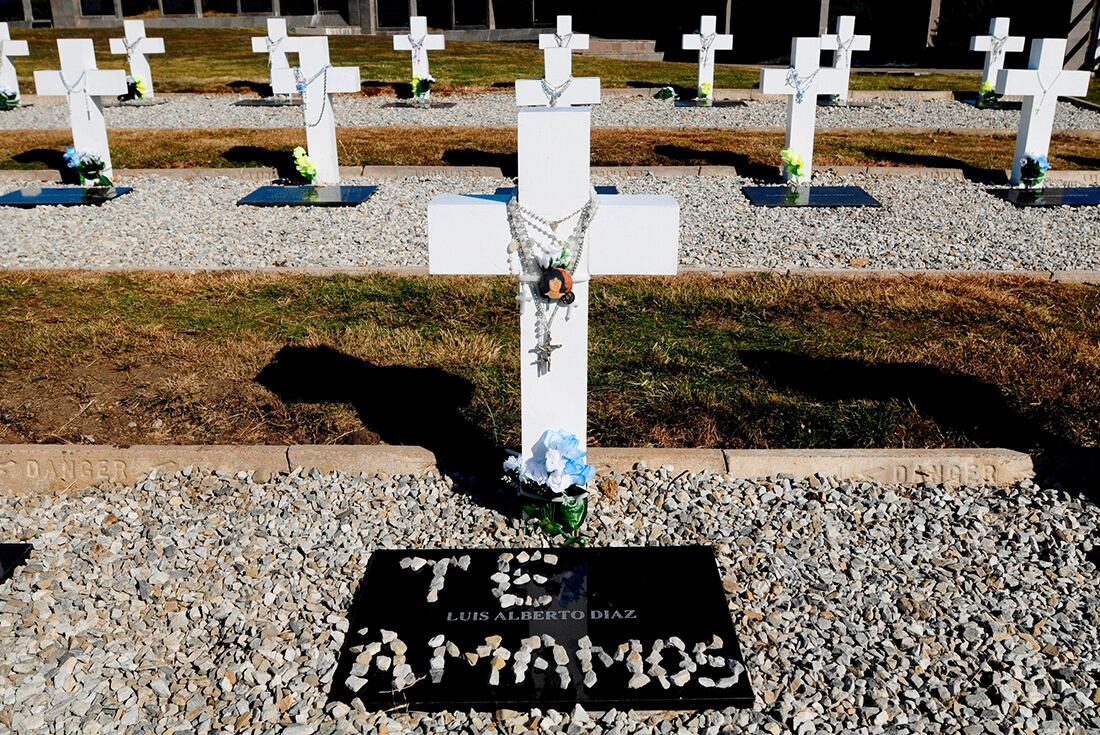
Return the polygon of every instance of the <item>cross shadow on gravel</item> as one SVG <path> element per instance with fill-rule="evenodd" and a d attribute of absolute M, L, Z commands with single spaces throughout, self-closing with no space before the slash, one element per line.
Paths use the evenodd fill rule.
<path fill-rule="evenodd" d="M 279 181 L 301 183 L 301 177 L 297 171 L 292 153 L 284 151 L 279 151 L 257 146 L 234 146 L 222 153 L 221 157 L 229 162 L 246 165 L 255 165 L 275 169 Z"/>
<path fill-rule="evenodd" d="M 872 158 L 887 165 L 893 164 L 903 166 L 935 168 L 950 168 L 961 169 L 965 178 L 971 181 L 984 184 L 1002 184 L 1007 183 L 1005 171 L 977 168 L 952 157 L 928 154 L 917 154 L 894 151 L 864 150 L 866 154 Z"/>
<path fill-rule="evenodd" d="M 435 367 L 379 366 L 327 346 L 287 346 L 282 348 L 254 379 L 286 403 L 351 403 L 365 427 L 386 444 L 420 446 L 434 453 L 440 471 L 454 480 L 457 488 L 484 506 L 510 516 L 518 515 L 519 508 L 499 490 L 498 478 L 505 453 L 494 445 L 487 431 L 462 414 L 473 396 L 473 385 L 464 378 Z"/>
<path fill-rule="evenodd" d="M 514 153 L 501 153 L 484 151 L 476 149 L 449 149 L 442 154 L 442 161 L 449 166 L 482 166 L 497 167 L 501 169 L 505 178 L 515 178 L 518 174 L 518 155 Z"/>
<path fill-rule="evenodd" d="M 369 80 L 361 82 L 361 91 L 367 96 L 374 96 L 383 95 L 390 93 L 401 99 L 411 99 L 413 96 L 412 84 L 407 82 L 391 82 L 375 80 Z"/>
<path fill-rule="evenodd" d="M 249 92 L 255 94 L 261 98 L 267 98 L 273 96 L 273 91 L 270 84 L 246 80 L 235 80 L 225 85 L 236 92 Z"/>
<path fill-rule="evenodd" d="M 751 160 L 748 155 L 726 151 L 704 150 L 673 144 L 657 145 L 653 152 L 658 156 L 667 158 L 679 165 L 733 166 L 739 175 L 759 181 L 767 181 L 782 182 L 779 165 L 767 165 Z"/>
<path fill-rule="evenodd" d="M 914 363 L 873 364 L 857 359 L 813 356 L 778 350 L 739 352 L 740 361 L 777 387 L 798 392 L 819 401 L 828 402 L 859 400 L 886 401 L 893 400 L 912 405 L 921 416 L 932 420 L 949 434 L 964 436 L 973 446 L 1009 449 L 1031 453 L 1035 461 L 1037 481 L 1049 487 L 1058 485 L 1081 494 L 1094 503 L 1100 502 L 1097 483 L 1100 478 L 1100 450 L 1078 446 L 1072 441 L 1043 427 L 1039 422 L 1011 406 L 998 386 L 967 376 L 946 372 L 934 366 Z"/>
<path fill-rule="evenodd" d="M 11 156 L 13 161 L 25 164 L 42 164 L 47 168 L 58 172 L 62 183 L 69 184 L 79 184 L 79 178 L 74 169 L 69 168 L 66 162 L 62 151 L 50 149 L 32 149 Z"/>

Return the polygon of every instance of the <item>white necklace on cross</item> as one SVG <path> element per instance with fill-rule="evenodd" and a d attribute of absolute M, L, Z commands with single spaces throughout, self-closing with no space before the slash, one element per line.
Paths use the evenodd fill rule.
<path fill-rule="evenodd" d="M 126 51 L 127 60 L 128 64 L 132 66 L 132 58 L 134 50 L 146 37 L 142 36 L 134 41 L 132 44 L 123 39 L 123 43 Z"/>
<path fill-rule="evenodd" d="M 850 50 L 855 40 L 855 36 L 854 34 L 848 38 L 847 42 L 844 42 L 838 34 L 837 37 L 837 49 L 838 59 L 843 59 L 846 61 Z"/>
<path fill-rule="evenodd" d="M 700 36 L 700 42 L 701 54 L 704 60 L 717 36 L 717 32 L 703 36 L 703 35 Z"/>
<path fill-rule="evenodd" d="M 325 105 L 328 104 L 327 85 L 327 74 L 332 65 L 326 65 L 307 80 L 304 76 L 299 68 L 294 68 L 293 72 L 295 79 L 295 86 L 299 94 L 302 95 L 303 115 L 305 118 L 307 128 L 312 128 L 317 126 L 320 122 L 323 116 L 325 109 Z M 314 82 L 323 76 L 323 90 L 321 110 L 313 124 L 309 122 L 308 107 L 306 100 L 305 93 L 306 89 Z"/>
<path fill-rule="evenodd" d="M 285 40 L 285 36 L 278 39 L 273 39 L 269 36 L 265 36 L 266 40 L 267 51 L 269 54 L 273 51 Z"/>
<path fill-rule="evenodd" d="M 799 76 L 794 67 L 789 67 L 785 83 L 795 89 L 795 101 L 800 103 L 804 100 L 806 92 L 808 91 L 818 73 L 819 69 L 808 76 L 804 78 Z"/>
<path fill-rule="evenodd" d="M 573 78 L 569 77 L 561 85 L 551 85 L 544 77 L 541 81 L 542 90 L 548 99 L 550 107 L 556 107 L 557 102 L 565 93 L 572 82 Z"/>
<path fill-rule="evenodd" d="M 1064 69 L 1059 71 L 1050 84 L 1044 85 L 1042 79 L 1041 72 L 1037 71 L 1036 79 L 1041 91 L 1038 103 L 1036 107 L 1041 108 L 1043 105 L 1049 93 L 1055 86 L 1063 74 Z"/>
<path fill-rule="evenodd" d="M 83 92 L 84 90 L 79 88 L 81 84 L 86 78 L 87 69 L 83 71 L 75 82 L 71 84 L 67 81 L 63 70 L 59 70 L 58 73 L 63 86 L 65 88 L 67 100 L 70 99 L 72 94 Z M 85 95 L 85 100 L 86 115 L 87 119 L 91 119 L 88 95 Z"/>
<path fill-rule="evenodd" d="M 1004 37 L 991 36 L 990 60 L 996 60 L 1001 55 L 1003 48 L 1009 37 L 1007 33 Z"/>
<path fill-rule="evenodd" d="M 566 34 L 560 35 L 554 32 L 554 37 L 558 47 L 568 47 L 571 41 L 573 34 L 572 32 Z"/>
<path fill-rule="evenodd" d="M 423 46 L 426 39 L 427 35 L 421 36 L 418 40 L 413 38 L 412 34 L 408 34 L 407 38 L 413 51 L 414 60 L 419 61 Z"/>

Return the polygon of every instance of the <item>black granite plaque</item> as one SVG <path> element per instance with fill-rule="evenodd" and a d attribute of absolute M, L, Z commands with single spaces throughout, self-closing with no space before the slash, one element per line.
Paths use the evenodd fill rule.
<path fill-rule="evenodd" d="M 381 105 L 382 108 L 417 109 L 447 109 L 455 107 L 457 103 L 451 102 L 432 102 L 427 105 L 417 104 L 407 100 L 403 101 L 393 102 Z"/>
<path fill-rule="evenodd" d="M 99 206 L 107 202 L 132 192 L 132 187 L 99 187 L 83 188 L 74 186 L 72 187 L 29 187 L 0 196 L 0 206 L 10 206 L 28 208 L 39 206 L 77 206 L 90 205 Z"/>
<path fill-rule="evenodd" d="M 882 204 L 861 188 L 856 186 L 818 186 L 798 187 L 776 186 L 748 186 L 742 188 L 742 192 L 754 206 L 773 207 L 822 207 L 826 208 L 847 207 L 880 207 Z"/>
<path fill-rule="evenodd" d="M 350 629 L 334 681 L 333 698 L 345 701 L 358 697 L 372 711 L 402 705 L 425 711 L 540 707 L 564 710 L 579 702 L 587 708 L 687 709 L 753 706 L 753 695 L 711 547 L 690 547 L 438 550 L 386 550 L 373 553 L 349 617 Z"/>
<path fill-rule="evenodd" d="M 1070 188 L 1017 189 L 989 189 L 988 192 L 1011 203 L 1020 208 L 1029 207 L 1053 207 L 1066 206 L 1071 207 L 1094 206 L 1100 205 L 1100 187 L 1074 187 Z"/>
<path fill-rule="evenodd" d="M 610 185 L 602 185 L 594 187 L 597 194 L 604 195 L 618 195 L 619 192 L 616 186 Z M 495 195 L 510 198 L 516 189 L 513 187 L 500 187 L 495 190 Z"/>
<path fill-rule="evenodd" d="M 15 568 L 25 563 L 33 548 L 30 544 L 20 543 L 0 543 L 0 583 L 6 581 L 12 574 Z"/>
<path fill-rule="evenodd" d="M 297 97 L 292 98 L 276 97 L 270 97 L 259 99 L 249 99 L 239 100 L 232 103 L 233 106 L 256 107 L 284 107 L 301 106 L 301 99 Z"/>
<path fill-rule="evenodd" d="M 305 185 L 295 186 L 272 185 L 260 187 L 238 201 L 237 205 L 266 206 L 313 206 L 332 207 L 357 206 L 367 200 L 377 188 L 376 186 L 354 186 L 350 185 L 320 186 Z"/>
<path fill-rule="evenodd" d="M 674 107 L 720 108 L 739 107 L 745 106 L 746 102 L 742 100 L 714 100 L 709 104 L 699 100 L 675 100 Z"/>
<path fill-rule="evenodd" d="M 858 109 L 875 108 L 882 108 L 886 106 L 882 101 L 876 100 L 866 100 L 841 102 L 840 100 L 833 99 L 831 95 L 819 95 L 817 103 L 819 107 L 848 108 Z"/>
<path fill-rule="evenodd" d="M 104 107 L 149 107 L 167 104 L 169 100 L 164 98 L 155 98 L 151 100 L 147 99 L 117 100 L 115 101 L 103 101 Z"/>
<path fill-rule="evenodd" d="M 983 110 L 1011 110 L 1018 111 L 1022 109 L 1022 103 L 1019 101 L 1009 101 L 997 100 L 989 101 L 979 106 L 977 96 L 972 95 L 970 96 L 957 96 L 956 100 L 973 107 Z"/>

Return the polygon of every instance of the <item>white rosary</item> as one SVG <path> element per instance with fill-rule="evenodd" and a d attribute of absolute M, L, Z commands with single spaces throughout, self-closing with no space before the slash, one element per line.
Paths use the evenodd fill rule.
<path fill-rule="evenodd" d="M 819 70 L 815 70 L 812 74 L 807 77 L 803 78 L 798 75 L 794 67 L 789 67 L 787 73 L 786 80 L 786 84 L 795 90 L 795 102 L 800 103 L 804 100 L 806 93 L 810 88 L 817 75 Z"/>
<path fill-rule="evenodd" d="M 62 84 L 66 91 L 66 95 L 67 99 L 71 99 L 71 95 L 83 91 L 80 87 L 86 76 L 86 70 L 82 72 L 79 78 L 73 84 L 69 84 L 65 77 L 63 70 L 58 72 Z M 86 94 L 85 99 L 86 116 L 89 121 L 91 118 L 89 100 Z"/>
<path fill-rule="evenodd" d="M 1036 78 L 1042 93 L 1036 106 L 1036 108 L 1040 108 L 1044 105 L 1050 91 L 1057 83 L 1064 72 L 1060 70 L 1050 84 L 1044 85 L 1042 80 L 1041 73 L 1037 71 Z"/>
<path fill-rule="evenodd" d="M 855 35 L 850 36 L 846 42 L 842 41 L 839 35 L 837 37 L 837 60 L 842 59 L 847 62 L 849 51 L 855 40 Z"/>
<path fill-rule="evenodd" d="M 563 35 L 559 35 L 556 33 L 554 33 L 554 37 L 557 44 L 558 48 L 568 47 L 571 41 L 573 34 L 572 32 Z"/>
<path fill-rule="evenodd" d="M 266 36 L 266 43 L 267 51 L 269 54 L 275 50 L 282 42 L 286 38 L 284 37 L 274 40 L 269 36 Z M 271 63 L 271 59 L 269 57 L 269 64 Z"/>
<path fill-rule="evenodd" d="M 556 107 L 558 101 L 565 93 L 573 80 L 570 76 L 561 85 L 551 85 L 545 78 L 541 80 L 541 86 L 542 90 L 548 99 L 550 107 Z"/>
<path fill-rule="evenodd" d="M 414 39 L 410 33 L 407 37 L 413 52 L 414 62 L 419 63 L 420 57 L 424 43 L 426 39 L 426 34 L 418 40 Z"/>
<path fill-rule="evenodd" d="M 991 61 L 994 61 L 1001 56 L 1005 44 L 1008 40 L 1008 35 L 1002 37 L 991 36 L 991 42 L 990 57 Z"/>
<path fill-rule="evenodd" d="M 703 59 L 705 59 L 717 35 L 717 32 L 705 36 L 701 36 L 700 45 L 701 52 Z"/>
<path fill-rule="evenodd" d="M 143 36 L 134 41 L 132 44 L 128 43 L 124 38 L 123 43 L 126 51 L 127 63 L 132 69 L 132 61 L 133 53 L 137 46 L 146 38 Z"/>
<path fill-rule="evenodd" d="M 327 84 L 327 74 L 332 65 L 326 65 L 314 75 L 310 79 L 306 80 L 300 69 L 296 68 L 292 69 L 295 78 L 296 88 L 299 94 L 302 95 L 303 113 L 307 128 L 311 128 L 315 127 L 320 123 L 325 111 L 325 107 L 328 103 Z M 323 90 L 321 110 L 316 119 L 313 123 L 309 123 L 308 106 L 306 102 L 305 91 L 312 83 L 323 76 Z"/>

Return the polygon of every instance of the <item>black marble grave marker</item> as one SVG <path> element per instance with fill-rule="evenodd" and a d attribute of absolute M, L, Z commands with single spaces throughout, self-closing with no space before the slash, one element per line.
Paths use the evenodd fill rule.
<path fill-rule="evenodd" d="M 723 107 L 727 108 L 734 107 L 742 107 L 746 105 L 745 100 L 713 100 L 709 105 L 702 101 L 693 99 L 691 100 L 675 100 L 674 107 L 718 108 Z"/>
<path fill-rule="evenodd" d="M 314 206 L 331 207 L 356 206 L 367 200 L 377 188 L 376 186 L 351 186 L 347 185 L 327 186 L 315 186 L 311 185 L 293 186 L 272 185 L 260 187 L 238 201 L 237 205 L 266 206 Z"/>
<path fill-rule="evenodd" d="M 1075 187 L 1069 188 L 1021 189 L 989 189 L 988 192 L 1011 203 L 1020 208 L 1033 207 L 1055 207 L 1062 206 L 1075 207 L 1100 205 L 1100 187 Z"/>
<path fill-rule="evenodd" d="M 244 99 L 233 102 L 231 106 L 256 107 L 287 107 L 302 106 L 301 98 L 269 97 L 257 99 Z"/>
<path fill-rule="evenodd" d="M 711 547 L 692 547 L 436 550 L 386 550 L 373 553 L 349 615 L 350 629 L 334 681 L 332 698 L 347 701 L 358 696 L 371 711 L 402 705 L 421 711 L 543 707 L 565 710 L 580 702 L 585 708 L 688 709 L 753 706 L 753 695 Z"/>
<path fill-rule="evenodd" d="M 83 188 L 75 187 L 29 187 L 0 196 L 0 206 L 10 206 L 28 208 L 39 206 L 100 206 L 104 203 L 132 192 L 132 187 L 99 187 Z"/>
<path fill-rule="evenodd" d="M 403 101 L 385 103 L 380 106 L 383 108 L 388 108 L 392 109 L 396 108 L 407 109 L 447 109 L 455 107 L 457 103 L 451 102 L 432 102 L 427 105 L 417 104 L 407 100 Z"/>
<path fill-rule="evenodd" d="M 800 187 L 776 186 L 747 186 L 742 188 L 742 192 L 754 206 L 771 207 L 822 207 L 826 208 L 847 207 L 882 207 L 880 203 L 859 186 L 822 186 Z"/>
<path fill-rule="evenodd" d="M 2 583 L 10 577 L 15 568 L 25 563 L 30 554 L 33 549 L 32 545 L 23 543 L 0 543 L 0 583 Z"/>
<path fill-rule="evenodd" d="M 598 195 L 617 195 L 620 193 L 615 185 L 601 185 L 593 187 Z M 515 187 L 498 187 L 495 192 L 495 196 L 502 196 L 510 199 L 515 191 Z"/>

